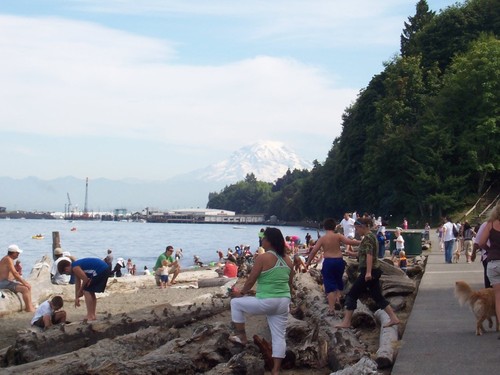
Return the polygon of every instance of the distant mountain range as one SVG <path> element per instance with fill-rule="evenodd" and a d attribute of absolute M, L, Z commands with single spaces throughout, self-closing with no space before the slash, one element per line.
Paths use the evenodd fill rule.
<path fill-rule="evenodd" d="M 261 141 L 235 151 L 228 159 L 188 173 L 172 177 L 166 180 L 153 182 L 134 179 L 112 180 L 101 178 L 89 181 L 88 208 L 90 212 L 109 211 L 119 208 L 125 208 L 131 211 L 141 210 L 147 207 L 164 210 L 169 209 L 205 207 L 208 201 L 208 193 L 222 190 L 227 185 L 243 180 L 248 173 L 254 173 L 258 180 L 272 182 L 286 173 L 287 169 L 311 169 L 311 163 L 300 159 L 293 151 L 280 142 Z M 72 177 L 65 177 L 49 180 L 44 180 L 34 177 L 19 179 L 0 177 L 0 206 L 6 207 L 8 211 L 16 210 L 39 211 L 63 211 L 68 203 L 67 194 L 69 194 L 72 206 L 83 210 L 85 195 L 85 180 Z"/>

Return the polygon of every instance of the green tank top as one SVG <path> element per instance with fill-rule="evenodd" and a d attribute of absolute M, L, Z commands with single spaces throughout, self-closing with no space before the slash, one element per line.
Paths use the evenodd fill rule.
<path fill-rule="evenodd" d="M 289 285 L 289 277 L 291 270 L 290 268 L 283 258 L 276 254 L 273 250 L 266 251 L 277 257 L 277 261 L 274 267 L 262 272 L 259 276 L 257 280 L 256 298 L 262 299 L 265 298 L 275 298 L 286 297 L 291 298 L 291 295 Z"/>

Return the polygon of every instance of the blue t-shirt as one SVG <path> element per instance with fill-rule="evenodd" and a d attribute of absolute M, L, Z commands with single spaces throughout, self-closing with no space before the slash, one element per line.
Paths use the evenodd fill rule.
<path fill-rule="evenodd" d="M 109 266 L 104 261 L 99 258 L 82 258 L 72 262 L 71 267 L 73 268 L 79 266 L 87 276 L 87 277 L 92 278 L 97 276 L 104 272 L 109 272 Z"/>

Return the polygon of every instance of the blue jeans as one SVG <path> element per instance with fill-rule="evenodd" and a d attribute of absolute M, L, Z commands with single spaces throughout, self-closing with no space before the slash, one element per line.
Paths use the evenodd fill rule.
<path fill-rule="evenodd" d="M 454 238 L 453 240 L 447 241 L 444 242 L 445 258 L 445 262 L 448 263 L 452 263 L 452 254 L 455 242 Z"/>

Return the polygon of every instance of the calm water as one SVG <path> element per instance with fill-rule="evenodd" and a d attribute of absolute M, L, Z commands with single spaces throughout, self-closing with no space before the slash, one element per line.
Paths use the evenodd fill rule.
<path fill-rule="evenodd" d="M 233 248 L 237 245 L 249 245 L 254 253 L 258 246 L 258 232 L 262 226 L 248 225 L 235 230 L 232 225 L 210 224 L 171 224 L 124 222 L 79 221 L 13 219 L 11 220 L 0 220 L 0 256 L 6 255 L 8 246 L 13 243 L 18 244 L 24 251 L 19 258 L 22 262 L 24 275 L 27 276 L 35 262 L 43 256 L 52 254 L 52 232 L 56 231 L 60 233 L 61 247 L 78 258 L 89 257 L 105 258 L 108 247 L 112 249 L 115 262 L 118 257 L 131 258 L 136 265 L 139 272 L 147 265 L 151 269 L 160 253 L 169 245 L 183 249 L 184 257 L 180 264 L 185 268 L 193 266 L 193 255 L 199 255 L 204 263 L 219 260 L 215 250 L 221 249 L 225 255 L 228 247 Z M 307 231 L 297 227 L 279 227 L 284 235 L 298 235 L 303 241 Z M 32 239 L 32 235 L 42 233 L 46 237 L 42 240 Z M 316 234 L 315 229 L 308 232 L 315 238 Z M 76 227 L 77 231 L 71 231 L 71 227 Z"/>

